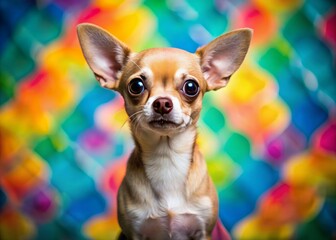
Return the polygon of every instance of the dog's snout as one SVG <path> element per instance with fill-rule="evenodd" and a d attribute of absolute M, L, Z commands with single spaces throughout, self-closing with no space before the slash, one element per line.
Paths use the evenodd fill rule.
<path fill-rule="evenodd" d="M 171 99 L 169 98 L 162 98 L 164 97 L 156 99 L 153 103 L 153 108 L 155 112 L 161 114 L 161 115 L 166 114 L 168 114 L 173 108 L 173 103 Z"/>

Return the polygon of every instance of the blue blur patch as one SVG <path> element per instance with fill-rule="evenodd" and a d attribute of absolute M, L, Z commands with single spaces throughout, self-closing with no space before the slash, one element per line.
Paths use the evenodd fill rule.
<path fill-rule="evenodd" d="M 1 187 L 0 189 L 0 211 L 1 211 L 7 202 L 7 197 L 5 193 L 2 189 Z"/>
<path fill-rule="evenodd" d="M 71 203 L 65 211 L 63 216 L 62 219 L 63 220 L 71 226 L 80 226 L 92 217 L 99 214 L 104 212 L 106 209 L 107 205 L 105 199 L 95 190 L 93 190 L 88 193 L 80 198 L 76 199 L 73 199 Z"/>
<path fill-rule="evenodd" d="M 294 126 L 299 130 L 309 139 L 316 129 L 320 127 L 328 118 L 328 113 L 322 108 L 314 102 L 310 98 L 306 98 L 305 101 L 302 102 L 296 105 L 292 106 L 292 121 Z"/>

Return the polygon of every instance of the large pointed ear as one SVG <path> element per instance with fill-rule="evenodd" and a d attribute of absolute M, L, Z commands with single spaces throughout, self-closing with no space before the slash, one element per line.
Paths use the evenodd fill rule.
<path fill-rule="evenodd" d="M 199 55 L 200 59 L 201 68 L 208 85 L 208 90 L 216 90 L 226 86 L 232 74 L 239 68 L 243 61 L 248 50 L 250 43 L 252 35 L 252 29 L 240 29 L 225 34 L 215 39 L 206 45 L 197 49 L 196 54 Z"/>
<path fill-rule="evenodd" d="M 92 71 L 94 72 L 95 76 L 98 81 L 103 87 L 115 90 L 117 89 L 119 84 L 121 72 L 123 67 L 126 63 L 129 55 L 131 51 L 127 46 L 106 31 L 99 27 L 92 24 L 85 23 L 77 26 L 77 32 L 81 48 L 85 58 Z"/>

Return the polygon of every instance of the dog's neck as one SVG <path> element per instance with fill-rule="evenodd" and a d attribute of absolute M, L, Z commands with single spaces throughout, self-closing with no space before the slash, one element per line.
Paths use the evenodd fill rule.
<path fill-rule="evenodd" d="M 143 130 L 138 129 L 137 133 L 133 135 L 136 143 L 136 151 L 139 155 L 137 160 L 141 160 L 144 167 L 144 170 L 153 188 L 156 189 L 156 192 L 163 195 L 169 194 L 169 197 L 175 197 L 174 193 L 178 192 L 181 193 L 183 189 L 189 170 L 193 160 L 195 148 L 195 143 L 197 132 L 195 126 L 190 126 L 182 132 L 174 133 L 168 136 L 164 136 Z M 175 203 L 175 201 L 167 201 L 172 203 L 172 208 Z M 161 191 L 165 188 L 165 193 Z"/>
<path fill-rule="evenodd" d="M 145 130 L 141 129 L 136 129 L 136 134 L 132 129 L 134 140 L 136 144 L 136 148 L 141 155 L 141 159 L 144 164 L 148 163 L 152 160 L 154 160 L 153 157 L 171 158 L 180 157 L 189 162 L 194 149 L 196 139 L 197 131 L 195 126 L 190 126 L 183 131 L 169 134 L 170 135 L 161 135 L 152 131 Z M 189 159 L 184 159 L 184 154 L 185 156 L 189 155 Z"/>

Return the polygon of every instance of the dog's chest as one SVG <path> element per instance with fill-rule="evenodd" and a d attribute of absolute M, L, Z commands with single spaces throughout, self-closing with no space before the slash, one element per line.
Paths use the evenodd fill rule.
<path fill-rule="evenodd" d="M 185 192 L 187 176 L 189 171 L 191 158 L 191 150 L 187 151 L 172 149 L 165 141 L 157 146 L 150 156 L 146 156 L 145 163 L 145 171 L 152 187 L 158 197 L 160 208 L 164 208 L 166 210 L 177 210 L 184 207 L 186 203 Z"/>

